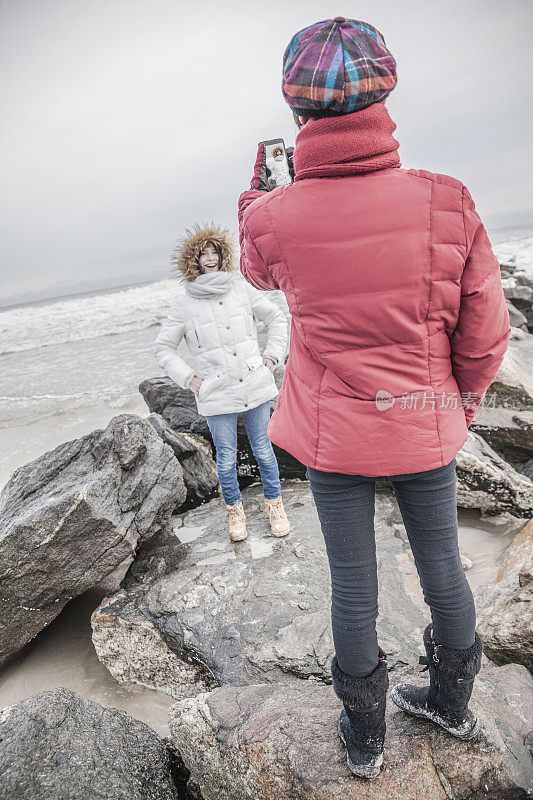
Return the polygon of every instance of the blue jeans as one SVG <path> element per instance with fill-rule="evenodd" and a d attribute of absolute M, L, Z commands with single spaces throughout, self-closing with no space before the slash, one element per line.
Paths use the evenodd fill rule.
<path fill-rule="evenodd" d="M 232 506 L 242 499 L 236 470 L 237 452 L 237 413 L 230 413 L 205 416 L 215 445 L 217 472 L 225 503 Z M 242 412 L 246 432 L 254 455 L 259 467 L 264 496 L 270 500 L 281 495 L 281 487 L 278 464 L 272 445 L 267 434 L 267 428 L 270 418 L 270 400 L 256 407 Z"/>
<path fill-rule="evenodd" d="M 324 472 L 307 467 L 307 474 L 324 536 L 331 575 L 331 612 L 333 639 L 339 666 L 350 675 L 360 677 L 370 674 L 378 663 L 378 642 L 376 630 L 376 619 L 378 615 L 378 584 L 374 522 L 376 477 Z M 473 595 L 462 566 L 459 553 L 456 490 L 456 458 L 449 464 L 424 472 L 379 477 L 392 484 L 413 554 L 425 601 L 430 608 L 436 643 L 455 649 L 466 649 L 474 644 L 476 617 Z"/>

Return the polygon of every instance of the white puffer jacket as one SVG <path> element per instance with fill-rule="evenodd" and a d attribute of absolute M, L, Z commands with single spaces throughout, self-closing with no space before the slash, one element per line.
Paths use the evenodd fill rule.
<path fill-rule="evenodd" d="M 284 313 L 260 291 L 251 285 L 238 272 L 228 292 L 205 298 L 196 298 L 185 293 L 179 296 L 157 337 L 154 349 L 156 361 L 170 378 L 183 388 L 187 388 L 195 374 L 203 379 L 196 401 L 199 414 L 203 416 L 247 411 L 277 396 L 278 391 L 272 372 L 263 362 L 263 357 L 268 356 L 277 364 L 283 361 L 288 342 L 288 327 Z M 259 349 L 255 320 L 262 320 L 267 326 L 269 336 L 262 356 Z M 176 349 L 183 336 L 194 358 L 196 370 L 177 354 Z"/>

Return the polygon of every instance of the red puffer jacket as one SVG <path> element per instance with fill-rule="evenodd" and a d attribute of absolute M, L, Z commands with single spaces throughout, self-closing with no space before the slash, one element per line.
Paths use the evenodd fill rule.
<path fill-rule="evenodd" d="M 496 257 L 468 189 L 456 178 L 423 170 L 401 168 L 393 132 L 396 127 L 382 101 L 348 116 L 309 120 L 298 133 L 294 155 L 295 183 L 269 192 L 246 190 L 239 198 L 240 269 L 247 280 L 260 290 L 282 289 L 292 315 L 290 350 L 282 388 L 268 428 L 270 440 L 313 469 L 377 477 L 429 470 L 450 463 L 468 437 L 467 429 L 484 394 L 494 379 L 505 354 L 511 328 Z"/>

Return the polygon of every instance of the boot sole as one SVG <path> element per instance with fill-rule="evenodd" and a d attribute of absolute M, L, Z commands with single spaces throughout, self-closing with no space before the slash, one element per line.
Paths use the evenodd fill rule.
<path fill-rule="evenodd" d="M 354 765 L 350 758 L 347 751 L 347 764 L 351 772 L 358 777 L 373 778 L 377 778 L 380 774 L 380 770 L 383 760 L 383 754 L 377 755 L 373 766 Z M 339 720 L 337 727 L 339 735 L 345 747 L 347 747 L 345 738 L 342 732 Z"/>
<path fill-rule="evenodd" d="M 272 531 L 272 535 L 277 538 L 280 538 L 285 536 L 289 533 L 291 529 L 290 526 L 289 527 L 286 531 L 280 532 L 276 532 L 276 533 Z"/>
<path fill-rule="evenodd" d="M 428 710 L 418 710 L 405 701 L 403 697 L 395 691 L 397 687 L 394 687 L 390 694 L 391 700 L 402 710 L 414 716 L 425 718 L 433 722 L 441 727 L 451 735 L 462 740 L 469 740 L 475 737 L 480 729 L 480 722 L 477 717 L 473 727 L 463 733 L 460 729 L 451 727 L 437 712 Z"/>

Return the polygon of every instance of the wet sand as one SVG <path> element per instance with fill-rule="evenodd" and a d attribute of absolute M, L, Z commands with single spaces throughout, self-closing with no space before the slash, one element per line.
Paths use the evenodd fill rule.
<path fill-rule="evenodd" d="M 58 617 L 18 654 L 0 673 L 0 708 L 16 703 L 23 699 L 40 692 L 58 687 L 65 687 L 85 698 L 104 706 L 124 710 L 133 717 L 146 723 L 162 736 L 168 736 L 167 710 L 176 701 L 170 696 L 133 684 L 126 686 L 117 682 L 99 661 L 93 646 L 91 636 L 90 615 L 105 595 L 102 591 L 92 590 L 70 602 Z"/>

